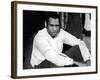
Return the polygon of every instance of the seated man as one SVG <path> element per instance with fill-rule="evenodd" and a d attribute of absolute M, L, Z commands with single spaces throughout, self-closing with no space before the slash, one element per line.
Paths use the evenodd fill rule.
<path fill-rule="evenodd" d="M 47 24 L 46 28 L 43 29 L 39 31 L 36 35 L 34 39 L 33 45 L 33 49 L 31 57 L 31 64 L 34 69 L 34 67 L 39 68 L 46 68 L 58 66 L 58 67 L 67 66 L 75 64 L 81 66 L 85 66 L 88 64 L 84 64 L 88 61 L 90 61 L 90 54 L 88 49 L 85 44 L 82 40 L 78 39 L 74 36 L 67 32 L 62 29 L 61 28 L 60 18 L 59 14 L 58 14 L 54 12 L 53 12 L 48 15 Z M 83 56 L 84 63 L 82 63 L 75 61 L 71 58 L 67 56 L 68 55 L 62 53 L 63 45 L 63 43 L 73 46 L 74 46 L 78 45 L 81 52 L 82 58 Z M 75 52 L 74 53 L 75 55 Z"/>

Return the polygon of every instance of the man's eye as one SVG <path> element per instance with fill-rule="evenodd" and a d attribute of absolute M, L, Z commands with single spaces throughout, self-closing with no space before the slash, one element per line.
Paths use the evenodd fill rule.
<path fill-rule="evenodd" d="M 51 24 L 50 24 L 51 27 L 55 26 Z"/>
<path fill-rule="evenodd" d="M 59 27 L 59 25 L 56 25 L 56 27 Z"/>

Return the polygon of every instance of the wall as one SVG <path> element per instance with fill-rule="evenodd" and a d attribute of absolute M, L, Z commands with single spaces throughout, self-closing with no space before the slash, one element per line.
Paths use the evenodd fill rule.
<path fill-rule="evenodd" d="M 10 76 L 11 70 L 11 0 L 0 0 L 0 80 L 14 80 L 10 78 L 11 74 Z M 94 74 L 82 75 L 64 76 L 57 77 L 53 77 L 37 78 L 26 78 L 29 80 L 86 80 L 84 79 L 93 80 L 100 80 L 100 69 L 97 70 L 99 70 L 98 74 Z M 98 34 L 99 35 L 100 34 L 99 29 L 100 31 L 99 27 L 100 23 L 99 25 L 100 18 L 99 13 L 100 15 L 100 10 L 99 12 L 100 8 L 99 8 L 100 6 L 99 5 L 100 1 L 98 0 L 29 0 L 32 1 L 42 2 L 61 3 L 72 4 L 87 5 L 92 5 L 99 6 L 99 7 L 98 6 L 99 11 L 98 9 Z M 100 37 L 98 35 L 98 44 L 98 49 L 100 46 Z M 100 60 L 99 58 L 98 63 L 98 68 L 100 67 L 100 63 L 99 65 Z M 100 53 L 99 55 L 100 50 L 98 50 L 98 57 L 100 57 Z M 23 0 L 25 1 L 27 0 Z"/>

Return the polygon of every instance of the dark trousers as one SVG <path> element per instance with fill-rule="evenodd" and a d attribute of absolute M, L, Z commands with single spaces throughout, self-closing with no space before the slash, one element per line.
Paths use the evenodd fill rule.
<path fill-rule="evenodd" d="M 47 60 L 44 60 L 43 62 L 38 65 L 35 66 L 35 68 L 53 68 L 58 67 L 56 65 Z"/>
<path fill-rule="evenodd" d="M 57 66 L 49 61 L 47 60 L 44 61 L 38 65 L 34 67 L 37 68 L 55 68 L 68 67 L 75 67 L 79 66 L 75 64 L 62 66 Z"/>
<path fill-rule="evenodd" d="M 75 61 L 83 62 L 83 59 L 78 45 L 77 45 L 75 46 L 74 46 L 69 49 L 64 51 L 64 54 L 68 56 L 74 60 Z"/>
<path fill-rule="evenodd" d="M 72 47 L 68 50 L 66 50 L 64 54 L 65 54 L 76 61 L 80 61 L 78 62 L 82 61 L 81 62 L 83 61 L 80 50 L 78 46 L 74 46 Z M 59 67 L 47 60 L 44 60 L 43 62 L 36 66 L 34 67 L 37 68 L 57 68 Z M 76 67 L 78 65 L 75 64 L 70 65 L 60 66 L 61 67 Z"/>

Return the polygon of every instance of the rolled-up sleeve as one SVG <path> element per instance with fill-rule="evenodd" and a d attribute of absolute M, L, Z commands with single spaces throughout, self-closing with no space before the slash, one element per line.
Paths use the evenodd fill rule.
<path fill-rule="evenodd" d="M 47 60 L 53 63 L 58 66 L 61 66 L 73 64 L 73 59 L 70 58 L 62 53 L 60 53 L 56 51 L 52 48 L 52 45 L 51 47 L 47 39 L 47 38 L 44 37 L 44 38 L 40 36 L 37 36 L 35 40 L 35 45 L 36 47 Z"/>

